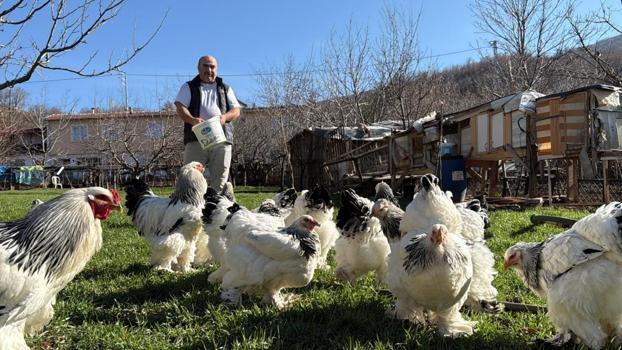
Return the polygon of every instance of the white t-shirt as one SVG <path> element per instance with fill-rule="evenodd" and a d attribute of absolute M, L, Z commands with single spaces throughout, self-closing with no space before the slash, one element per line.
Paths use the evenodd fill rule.
<path fill-rule="evenodd" d="M 222 114 L 217 102 L 218 96 L 216 85 L 216 83 L 209 84 L 207 83 L 201 83 L 201 105 L 199 118 L 208 119 L 215 116 L 219 116 Z M 190 89 L 187 83 L 183 83 L 176 97 L 176 101 L 187 107 L 190 105 L 191 95 Z M 226 96 L 230 107 L 233 108 L 239 108 L 240 106 L 234 93 L 233 89 L 229 86 Z"/>

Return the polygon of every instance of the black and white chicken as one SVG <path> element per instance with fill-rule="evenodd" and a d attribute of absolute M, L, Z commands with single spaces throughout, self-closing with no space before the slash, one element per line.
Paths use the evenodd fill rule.
<path fill-rule="evenodd" d="M 386 182 L 382 181 L 375 185 L 375 193 L 374 202 L 378 201 L 380 199 L 385 199 L 389 201 L 395 205 L 395 206 L 399 207 L 399 203 L 393 192 L 391 187 L 386 183 Z"/>
<path fill-rule="evenodd" d="M 290 215 L 293 209 L 294 204 L 297 198 L 297 194 L 294 188 L 290 188 L 288 189 L 276 194 L 272 199 L 268 199 L 262 202 L 260 206 L 254 210 L 257 212 L 270 213 L 286 218 Z"/>
<path fill-rule="evenodd" d="M 440 190 L 438 178 L 430 173 L 421 178 L 421 187 L 407 207 L 400 225 L 400 231 L 405 232 L 424 229 L 438 223 L 446 225 L 449 231 L 461 235 L 467 242 L 471 254 L 473 266 L 473 279 L 469 291 L 468 306 L 490 312 L 499 312 L 502 306 L 496 301 L 497 291 L 492 283 L 497 273 L 494 268 L 494 255 L 486 245 L 484 238 L 484 222 L 478 214 L 468 209 L 459 210 L 445 193 Z"/>
<path fill-rule="evenodd" d="M 288 306 L 297 299 L 291 295 L 282 295 L 281 290 L 285 288 L 296 288 L 305 286 L 311 281 L 317 264 L 316 260 L 319 253 L 319 240 L 314 230 L 319 224 L 314 218 L 308 215 L 303 215 L 287 227 L 274 227 L 270 222 L 253 222 L 257 214 L 242 208 L 233 215 L 226 228 L 227 240 L 227 249 L 225 255 L 227 269 L 221 285 L 225 301 L 232 303 L 239 303 L 239 291 L 251 294 L 262 296 L 262 301 L 276 306 L 280 309 Z M 240 229 L 239 224 L 245 224 L 245 229 Z"/>
<path fill-rule="evenodd" d="M 381 225 L 378 219 L 371 216 L 372 202 L 368 199 L 357 195 L 353 189 L 347 189 L 341 193 L 341 199 L 342 205 L 337 215 L 336 224 L 341 233 L 335 244 L 336 274 L 337 279 L 342 281 L 353 282 L 359 277 L 373 270 L 379 282 L 386 282 L 386 276 L 388 265 L 388 256 L 390 249 L 387 239 L 383 233 Z"/>
<path fill-rule="evenodd" d="M 396 199 L 390 186 L 382 181 L 375 186 L 375 196 L 374 203 L 372 207 L 372 215 L 380 221 L 383 232 L 391 246 L 395 243 L 399 243 L 403 233 L 400 230 L 401 221 L 404 215 L 404 211 L 399 206 L 398 200 Z"/>
<path fill-rule="evenodd" d="M 250 227 L 253 228 L 257 223 L 266 222 L 272 227 L 283 227 L 285 218 L 290 212 L 296 197 L 295 190 L 289 189 L 276 195 L 273 199 L 269 199 L 263 202 L 261 206 L 251 213 L 245 208 L 241 207 L 236 203 L 232 193 L 223 195 L 211 194 L 209 190 L 206 199 L 206 205 L 203 213 L 204 229 L 209 238 L 208 246 L 213 258 L 220 266 L 207 277 L 210 283 L 216 284 L 221 283 L 224 275 L 227 270 L 226 263 L 224 258 L 227 247 L 227 235 L 224 228 L 229 225 L 229 231 L 235 230 L 240 231 L 246 230 Z M 236 212 L 243 209 L 243 214 L 238 217 L 234 217 Z"/>
<path fill-rule="evenodd" d="M 390 311 L 390 315 L 400 319 L 406 319 L 416 322 L 425 322 L 425 313 L 428 313 L 429 319 L 441 335 L 454 337 L 471 335 L 476 322 L 465 320 L 460 313 L 460 309 L 467 299 L 473 275 L 471 256 L 465 241 L 460 235 L 450 232 L 445 225 L 437 224 L 425 230 L 414 230 L 405 234 L 397 245 L 393 245 L 389 260 L 389 269 L 388 280 L 389 288 L 396 299 L 395 309 Z"/>
<path fill-rule="evenodd" d="M 539 243 L 517 243 L 505 252 L 504 266 L 513 268 L 532 291 L 547 301 L 549 317 L 556 329 L 556 335 L 551 342 L 557 346 L 577 338 L 591 349 L 599 349 L 608 344 L 609 337 L 614 337 L 614 347 L 622 346 L 622 301 L 618 293 L 622 286 L 622 265 L 620 261 L 620 249 L 622 233 L 622 204 L 614 202 L 600 208 L 594 213 L 580 220 L 570 229 Z"/>
<path fill-rule="evenodd" d="M 202 211 L 204 207 L 204 195 L 208 185 L 202 174 L 204 169 L 203 165 L 198 162 L 192 162 L 181 167 L 175 190 L 170 198 L 160 197 L 154 194 L 142 179 L 133 179 L 125 188 L 127 194 L 126 199 L 126 205 L 130 216 L 140 235 L 144 237 L 151 247 L 151 264 L 158 270 L 187 272 L 192 270 L 191 265 L 194 259 L 197 239 L 202 232 Z"/>
<path fill-rule="evenodd" d="M 85 266 L 90 259 L 102 246 L 102 232 L 101 221 L 107 219 L 112 210 L 120 210 L 121 206 L 119 194 L 115 191 L 97 187 L 73 189 L 30 210 L 24 218 L 13 222 L 0 222 L 0 350 L 28 349 L 23 332 L 29 333 L 39 330 L 51 320 L 57 293 L 65 287 Z"/>
<path fill-rule="evenodd" d="M 221 227 L 229 213 L 226 209 L 235 203 L 235 197 L 232 184 L 227 181 L 219 194 L 209 186 L 204 196 L 205 202 L 205 206 L 203 210 L 203 233 L 199 235 L 196 245 L 196 252 L 193 266 L 202 266 L 213 260 L 214 262 L 220 263 L 224 254 L 225 245 Z"/>
<path fill-rule="evenodd" d="M 320 251 L 318 260 L 318 268 L 325 269 L 329 267 L 326 260 L 329 252 L 334 246 L 336 241 L 339 236 L 339 232 L 333 220 L 334 205 L 329 193 L 324 187 L 316 186 L 310 190 L 302 190 L 295 201 L 292 211 L 285 220 L 285 225 L 290 225 L 301 216 L 306 215 L 310 215 L 321 225 L 315 231 L 319 237 L 320 243 Z"/>

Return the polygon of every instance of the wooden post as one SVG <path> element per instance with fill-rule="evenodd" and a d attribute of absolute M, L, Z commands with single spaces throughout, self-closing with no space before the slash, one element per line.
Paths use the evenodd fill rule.
<path fill-rule="evenodd" d="M 356 171 L 359 178 L 361 184 L 363 182 L 363 178 L 361 170 L 360 169 L 359 160 L 358 158 L 354 160 L 353 159 L 355 170 Z"/>
<path fill-rule="evenodd" d="M 527 115 L 527 120 L 526 145 L 528 173 L 528 195 L 531 199 L 536 196 L 537 184 L 537 153 L 538 151 L 536 143 L 536 124 L 534 119 L 531 115 Z"/>
<path fill-rule="evenodd" d="M 603 164 L 602 169 L 603 167 L 603 175 L 602 173 L 603 179 L 603 200 L 605 204 L 610 202 L 610 195 L 608 183 L 607 176 L 609 165 L 609 161 L 607 160 L 602 160 Z"/>
<path fill-rule="evenodd" d="M 489 194 L 491 196 L 495 196 L 497 193 L 498 177 L 499 179 L 498 173 L 499 175 L 499 163 L 498 161 L 495 161 L 491 162 L 488 168 L 489 174 L 489 187 L 490 185 Z"/>
<path fill-rule="evenodd" d="M 549 206 L 552 206 L 552 190 L 551 173 L 550 164 L 549 160 L 545 160 L 545 164 L 547 169 L 548 191 L 548 196 Z"/>
<path fill-rule="evenodd" d="M 394 139 L 391 135 L 388 140 L 389 145 L 388 146 L 388 160 L 389 164 L 390 180 L 390 184 L 391 188 L 395 188 L 396 174 L 396 168 L 394 162 Z"/>
<path fill-rule="evenodd" d="M 579 192 L 578 194 L 579 188 L 579 181 L 577 171 L 577 165 L 578 159 L 569 159 L 570 164 L 568 166 L 568 186 L 566 189 L 566 193 L 569 202 L 575 202 L 578 200 Z"/>

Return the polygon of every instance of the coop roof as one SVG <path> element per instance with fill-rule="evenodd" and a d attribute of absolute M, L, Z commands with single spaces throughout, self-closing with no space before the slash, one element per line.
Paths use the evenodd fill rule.
<path fill-rule="evenodd" d="M 330 138 L 347 140 L 374 141 L 379 140 L 389 135 L 396 129 L 388 126 L 374 125 L 376 124 L 363 127 L 320 127 L 310 130 L 311 132 L 324 138 Z"/>
<path fill-rule="evenodd" d="M 566 97 L 566 96 L 590 90 L 604 90 L 618 93 L 622 93 L 622 88 L 615 86 L 599 84 L 594 84 L 596 85 L 591 85 L 582 87 L 567 91 L 546 95 L 541 96 L 536 100 L 541 100 L 556 97 Z"/>
<path fill-rule="evenodd" d="M 521 111 L 527 113 L 531 113 L 535 112 L 535 100 L 545 95 L 532 90 L 527 90 L 521 92 L 499 98 L 467 109 L 446 115 L 446 119 L 458 121 L 470 118 L 481 112 L 487 111 L 502 110 L 507 113 L 514 111 Z"/>

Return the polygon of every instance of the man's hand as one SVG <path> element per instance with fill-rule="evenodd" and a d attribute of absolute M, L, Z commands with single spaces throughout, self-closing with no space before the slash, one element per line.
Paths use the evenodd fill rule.
<path fill-rule="evenodd" d="M 201 123 L 205 121 L 203 118 L 193 118 L 191 124 L 192 126 L 193 124 L 193 126 Z"/>
<path fill-rule="evenodd" d="M 226 116 L 225 115 L 221 115 L 220 118 L 220 122 L 221 126 L 224 126 L 227 122 L 228 121 Z"/>

